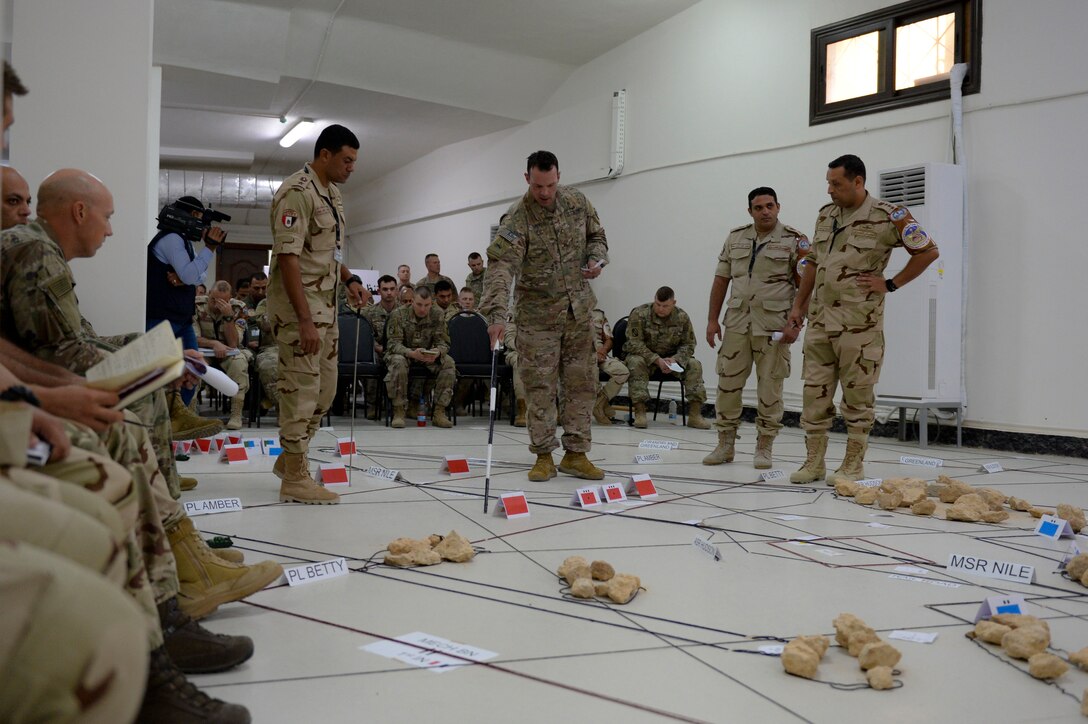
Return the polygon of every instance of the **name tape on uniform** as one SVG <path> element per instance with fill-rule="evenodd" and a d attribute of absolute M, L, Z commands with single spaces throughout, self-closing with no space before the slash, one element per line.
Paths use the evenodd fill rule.
<path fill-rule="evenodd" d="M 317 581 L 344 576 L 349 572 L 344 557 L 321 562 L 312 563 L 283 569 L 284 573 L 290 586 L 304 585 Z"/>
<path fill-rule="evenodd" d="M 647 454 L 637 454 L 633 457 L 636 464 L 653 464 L 662 462 L 663 458 L 661 454 L 657 453 L 651 453 Z"/>
<path fill-rule="evenodd" d="M 511 519 L 525 518 L 530 517 L 530 513 L 525 493 L 521 491 L 506 493 L 500 495 L 494 510 L 494 515 Z"/>
<path fill-rule="evenodd" d="M 1016 595 L 1011 596 L 996 596 L 986 598 L 980 606 L 974 618 L 976 624 L 979 620 L 986 619 L 998 614 L 1019 614 L 1024 613 L 1026 606 L 1025 600 L 1022 596 Z"/>
<path fill-rule="evenodd" d="M 243 506 L 240 498 L 222 498 L 220 499 L 212 499 L 189 501 L 184 502 L 185 512 L 190 516 L 229 512 L 238 512 L 242 510 Z"/>
<path fill-rule="evenodd" d="M 720 552 L 716 546 L 697 536 L 693 541 L 693 546 L 700 551 L 710 557 L 716 562 L 721 560 L 721 556 Z"/>
<path fill-rule="evenodd" d="M 927 457 L 902 455 L 900 458 L 900 464 L 916 465 L 937 468 L 943 466 L 943 460 L 941 459 Z"/>
<path fill-rule="evenodd" d="M 589 508 L 601 505 L 601 501 L 596 486 L 590 486 L 577 489 L 572 496 L 569 504 L 583 508 Z"/>
<path fill-rule="evenodd" d="M 951 553 L 947 565 L 948 570 L 957 570 L 972 575 L 1029 584 L 1034 582 L 1034 566 L 1012 562 L 994 560 L 975 556 Z"/>
<path fill-rule="evenodd" d="M 658 497 L 658 492 L 654 483 L 648 474 L 636 474 L 631 476 L 631 482 L 628 484 L 626 492 L 630 495 L 636 495 L 643 499 L 652 499 Z"/>
<path fill-rule="evenodd" d="M 679 442 L 675 441 L 663 440 L 645 439 L 640 442 L 638 446 L 641 449 L 671 450 L 679 448 Z"/>

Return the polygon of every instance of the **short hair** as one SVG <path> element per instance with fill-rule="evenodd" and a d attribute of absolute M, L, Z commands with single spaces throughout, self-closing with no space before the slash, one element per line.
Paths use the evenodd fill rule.
<path fill-rule="evenodd" d="M 208 290 L 210 292 L 214 291 L 215 292 L 230 294 L 232 292 L 231 285 L 225 280 L 219 280 L 214 282 Z"/>
<path fill-rule="evenodd" d="M 243 286 L 249 286 L 253 275 L 247 275 L 238 278 L 235 285 L 235 289 L 239 289 Z"/>
<path fill-rule="evenodd" d="M 473 260 L 482 259 L 482 255 L 478 252 L 473 252 L 468 255 L 468 260 Z"/>
<path fill-rule="evenodd" d="M 28 92 L 28 90 L 19 77 L 11 65 L 5 59 L 4 63 L 3 84 L 3 91 L 5 95 L 12 95 L 25 96 Z"/>
<path fill-rule="evenodd" d="M 851 154 L 845 154 L 835 159 L 828 164 L 829 169 L 844 168 L 844 174 L 848 180 L 853 180 L 855 177 L 860 176 L 867 180 L 866 168 L 864 163 L 858 156 Z"/>
<path fill-rule="evenodd" d="M 410 269 L 410 266 L 407 264 L 402 264 L 398 266 L 398 273 L 401 268 L 406 268 Z"/>
<path fill-rule="evenodd" d="M 397 283 L 397 279 L 390 275 L 386 274 L 379 277 L 378 282 L 379 288 L 383 284 L 391 282 L 393 283 Z"/>
<path fill-rule="evenodd" d="M 353 149 L 359 149 L 360 145 L 358 140 L 354 133 L 342 125 L 334 124 L 322 130 L 315 143 L 314 150 L 314 159 L 318 158 L 322 150 L 327 150 L 334 155 L 340 152 L 343 147 L 347 146 Z"/>
<path fill-rule="evenodd" d="M 658 302 L 665 302 L 674 298 L 675 296 L 674 290 L 668 286 L 662 286 L 656 291 L 655 298 Z"/>
<path fill-rule="evenodd" d="M 530 173 L 533 168 L 546 172 L 554 168 L 558 170 L 559 163 L 557 157 L 551 152 L 543 150 L 538 150 L 528 156 L 526 173 Z"/>
<path fill-rule="evenodd" d="M 433 257 L 434 258 L 438 258 L 439 255 L 436 253 L 429 253 L 425 255 L 425 261 L 428 260 Z"/>
<path fill-rule="evenodd" d="M 437 295 L 437 293 L 447 291 L 454 292 L 455 288 L 453 284 L 449 281 L 445 279 L 441 279 L 434 284 L 434 291 Z"/>
<path fill-rule="evenodd" d="M 262 271 L 258 271 L 253 273 L 250 277 L 250 282 L 257 281 L 263 281 L 268 279 L 267 275 Z"/>
<path fill-rule="evenodd" d="M 429 289 L 425 286 L 420 286 L 414 290 L 414 296 L 421 299 L 430 299 L 432 295 Z"/>
<path fill-rule="evenodd" d="M 461 288 L 459 294 L 462 294 L 466 292 L 472 293 L 475 298 L 475 291 L 470 287 L 466 286 Z"/>
<path fill-rule="evenodd" d="M 769 195 L 773 197 L 776 204 L 778 203 L 777 195 L 774 189 L 770 187 L 762 186 L 754 189 L 748 194 L 748 206 L 750 209 L 754 198 L 764 195 Z"/>

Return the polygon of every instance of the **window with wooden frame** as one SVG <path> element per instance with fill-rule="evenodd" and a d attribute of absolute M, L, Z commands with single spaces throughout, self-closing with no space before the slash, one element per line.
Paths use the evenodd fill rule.
<path fill-rule="evenodd" d="M 814 29 L 811 35 L 810 125 L 950 98 L 949 73 L 954 63 L 967 63 L 969 67 L 963 83 L 963 94 L 977 93 L 980 87 L 981 13 L 982 0 L 914 0 Z"/>

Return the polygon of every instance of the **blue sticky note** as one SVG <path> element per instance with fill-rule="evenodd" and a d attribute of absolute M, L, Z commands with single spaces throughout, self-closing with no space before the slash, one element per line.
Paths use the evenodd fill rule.
<path fill-rule="evenodd" d="M 252 448 L 256 447 L 256 441 L 252 439 L 244 439 L 243 442 L 244 446 L 248 448 Z"/>
<path fill-rule="evenodd" d="M 1000 614 L 1020 614 L 1021 610 L 1019 604 L 1014 603 L 997 607 L 997 610 L 993 613 Z"/>
<path fill-rule="evenodd" d="M 1060 529 L 1057 524 L 1049 521 L 1045 521 L 1040 524 L 1038 531 L 1041 535 L 1052 537 L 1058 533 Z"/>

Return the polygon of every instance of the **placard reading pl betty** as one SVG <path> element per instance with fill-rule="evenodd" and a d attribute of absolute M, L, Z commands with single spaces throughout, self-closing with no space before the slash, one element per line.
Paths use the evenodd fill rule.
<path fill-rule="evenodd" d="M 184 503 L 185 511 L 189 516 L 193 516 L 217 513 L 232 512 L 240 512 L 243 508 L 240 498 L 224 498 L 222 499 L 215 499 L 188 501 Z"/>
<path fill-rule="evenodd" d="M 343 576 L 348 573 L 345 557 L 326 561 L 307 564 L 283 569 L 289 585 L 293 586 L 311 583 L 319 580 Z"/>

